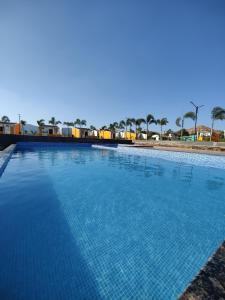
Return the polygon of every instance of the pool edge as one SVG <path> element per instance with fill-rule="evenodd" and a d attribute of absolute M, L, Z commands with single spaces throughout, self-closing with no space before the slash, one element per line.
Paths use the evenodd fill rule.
<path fill-rule="evenodd" d="M 8 162 L 10 159 L 16 147 L 16 144 L 11 144 L 11 145 L 4 149 L 5 150 L 0 151 L 0 176 L 2 175 L 8 163 Z"/>
<path fill-rule="evenodd" d="M 224 241 L 200 271 L 199 273 L 192 281 L 188 286 L 183 293 L 177 300 L 201 300 L 212 299 L 210 300 L 217 299 L 225 299 L 225 279 L 224 281 L 225 275 L 225 241 Z"/>

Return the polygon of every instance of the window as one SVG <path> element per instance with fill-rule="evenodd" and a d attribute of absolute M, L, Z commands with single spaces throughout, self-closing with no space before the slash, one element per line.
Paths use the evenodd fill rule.
<path fill-rule="evenodd" d="M 53 129 L 49 129 L 49 134 L 52 135 L 53 133 Z"/>

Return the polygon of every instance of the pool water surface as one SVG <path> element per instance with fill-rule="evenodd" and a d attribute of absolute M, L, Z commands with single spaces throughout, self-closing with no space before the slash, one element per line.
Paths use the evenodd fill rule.
<path fill-rule="evenodd" d="M 131 152 L 106 149 L 95 149 L 90 147 L 58 148 L 35 148 L 17 148 L 0 179 L 0 299 L 132 299 L 176 299 L 225 238 L 225 169 L 192 164 L 188 164 L 178 161 L 136 154 Z"/>

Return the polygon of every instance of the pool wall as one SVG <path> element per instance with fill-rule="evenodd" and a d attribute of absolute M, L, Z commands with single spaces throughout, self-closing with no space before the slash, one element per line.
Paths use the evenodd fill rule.
<path fill-rule="evenodd" d="M 0 176 L 1 176 L 7 164 L 11 157 L 14 150 L 15 150 L 16 146 L 15 144 L 12 144 L 2 151 L 0 151 Z"/>
<path fill-rule="evenodd" d="M 130 144 L 134 143 L 130 140 L 109 139 L 105 140 L 104 139 L 90 138 L 75 138 L 71 137 L 55 136 L 33 136 L 23 135 L 1 134 L 0 137 L 0 144 L 4 147 L 6 147 L 12 144 L 16 144 L 20 142 L 34 142 L 55 143 L 68 143 L 76 144 L 74 143 L 91 144 L 106 144 L 110 145 L 115 144 L 113 145 L 120 144 Z"/>
<path fill-rule="evenodd" d="M 18 142 L 16 145 L 16 149 L 21 150 L 19 149 L 24 149 L 28 150 L 40 148 L 65 148 L 78 148 L 76 147 L 89 148 L 93 146 L 93 144 L 91 143 L 73 143 L 47 142 Z M 104 144 L 104 148 L 116 148 L 117 146 L 117 144 Z"/>

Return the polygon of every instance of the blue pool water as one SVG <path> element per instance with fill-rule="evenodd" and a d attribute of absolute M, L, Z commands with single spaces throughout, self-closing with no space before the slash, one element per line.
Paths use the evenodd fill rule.
<path fill-rule="evenodd" d="M 157 151 L 139 155 L 134 151 L 86 148 L 23 148 L 18 149 L 13 155 L 0 179 L 0 299 L 32 300 L 39 299 L 176 299 L 225 238 L 225 159 L 211 158 L 216 161 L 221 160 L 218 167 L 207 166 L 207 162 L 198 165 L 198 159 L 191 154 L 186 154 L 186 160 L 180 159 L 179 154 L 170 154 Z"/>

